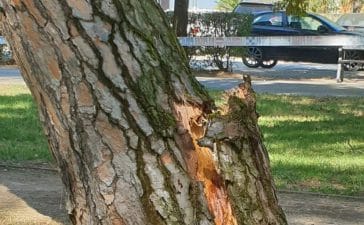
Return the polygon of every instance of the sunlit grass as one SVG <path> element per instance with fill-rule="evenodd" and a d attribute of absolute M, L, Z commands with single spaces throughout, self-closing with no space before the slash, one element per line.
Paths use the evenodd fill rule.
<path fill-rule="evenodd" d="M 257 110 L 261 116 L 259 121 L 264 137 L 264 142 L 269 152 L 275 181 L 278 187 L 282 189 L 307 190 L 328 193 L 355 195 L 364 194 L 364 98 L 321 98 L 269 95 L 258 95 Z M 33 160 L 45 162 L 51 160 L 46 141 L 39 123 L 36 107 L 27 88 L 22 85 L 0 85 L 0 161 L 16 161 Z M 221 92 L 212 91 L 211 95 L 217 99 Z"/>
<path fill-rule="evenodd" d="M 279 95 L 258 95 L 257 110 L 261 116 L 259 122 L 264 138 L 264 142 L 269 152 L 275 182 L 280 189 L 286 189 L 316 191 L 327 193 L 354 195 L 364 195 L 364 98 L 321 98 Z M 221 92 L 212 91 L 213 96 L 217 99 Z"/>
<path fill-rule="evenodd" d="M 42 162 L 51 160 L 46 141 L 40 125 L 36 108 L 29 91 L 25 85 L 0 85 L 0 160 L 5 161 L 23 161 L 25 160 L 38 161 Z"/>

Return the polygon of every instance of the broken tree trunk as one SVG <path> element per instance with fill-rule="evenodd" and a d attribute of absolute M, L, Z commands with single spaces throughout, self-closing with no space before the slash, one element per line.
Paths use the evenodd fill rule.
<path fill-rule="evenodd" d="M 67 194 L 67 209 L 73 224 L 98 224 L 155 225 L 163 224 L 242 225 L 286 224 L 284 215 L 278 204 L 270 172 L 267 154 L 262 142 L 255 111 L 255 98 L 248 82 L 230 94 L 228 106 L 214 113 L 212 102 L 200 84 L 192 77 L 181 49 L 162 12 L 155 1 L 113 0 L 94 1 L 78 0 L 1 0 L 2 14 L 2 29 L 11 45 L 23 76 L 39 108 L 39 114 L 53 154 L 58 164 Z"/>

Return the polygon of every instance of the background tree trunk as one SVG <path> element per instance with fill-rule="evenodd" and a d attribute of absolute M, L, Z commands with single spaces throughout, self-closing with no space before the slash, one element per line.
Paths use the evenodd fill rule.
<path fill-rule="evenodd" d="M 187 36 L 188 18 L 188 12 L 189 4 L 189 0 L 175 0 L 174 9 L 174 24 L 177 36 L 179 37 L 183 37 Z"/>
<path fill-rule="evenodd" d="M 362 0 L 353 0 L 352 3 L 352 12 L 355 13 L 360 13 L 362 8 L 363 2 Z"/>
<path fill-rule="evenodd" d="M 1 0 L 2 12 L 2 28 L 12 47 L 23 76 L 39 107 L 39 112 L 51 150 L 60 168 L 62 179 L 68 195 L 67 208 L 73 224 L 94 224 L 157 225 L 161 224 L 242 225 L 286 224 L 284 215 L 278 204 L 270 174 L 267 153 L 262 143 L 255 110 L 255 98 L 248 81 L 230 94 L 227 105 L 221 109 L 222 113 L 211 115 L 212 104 L 206 93 L 191 75 L 176 38 L 168 26 L 163 13 L 155 1 L 113 0 L 92 1 L 80 0 Z"/>

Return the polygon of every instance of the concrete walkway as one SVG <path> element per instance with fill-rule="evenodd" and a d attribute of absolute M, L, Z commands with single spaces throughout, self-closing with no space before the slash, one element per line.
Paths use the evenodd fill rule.
<path fill-rule="evenodd" d="M 313 96 L 364 96 L 364 72 L 347 73 L 347 79 L 342 83 L 337 84 L 334 76 L 335 68 L 333 65 L 313 64 L 281 63 L 274 68 L 269 70 L 259 69 L 251 69 L 244 67 L 238 67 L 237 73 L 252 75 L 254 90 L 259 93 L 286 94 Z M 242 82 L 242 76 L 235 76 L 234 78 L 210 76 L 211 77 L 196 77 L 202 84 L 208 88 L 223 90 L 229 89 L 236 86 Z M 0 83 L 5 84 L 23 84 L 24 82 L 17 67 L 13 66 L 0 67 Z"/>
<path fill-rule="evenodd" d="M 300 95 L 321 97 L 324 96 L 364 96 L 364 81 L 357 81 L 347 80 L 342 83 L 336 83 L 336 80 L 315 79 L 317 80 L 253 80 L 253 87 L 256 92 L 261 93 L 284 94 Z M 244 81 L 240 78 L 229 78 L 207 77 L 197 77 L 201 84 L 208 88 L 220 90 L 224 90 L 232 88 Z"/>
<path fill-rule="evenodd" d="M 23 224 L 70 224 L 63 204 L 64 200 L 63 191 L 59 175 L 55 172 L 44 170 L 22 169 L 0 166 L 0 224 L 4 225 Z M 364 198 L 357 198 L 329 196 L 307 193 L 279 192 L 280 205 L 281 204 L 285 212 L 290 225 L 364 225 Z"/>

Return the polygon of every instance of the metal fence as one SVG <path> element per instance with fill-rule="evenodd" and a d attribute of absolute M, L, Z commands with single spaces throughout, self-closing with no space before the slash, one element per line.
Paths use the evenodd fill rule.
<path fill-rule="evenodd" d="M 344 48 L 357 49 L 359 50 L 364 49 L 364 37 L 359 36 L 345 35 L 332 35 L 328 36 L 258 36 L 236 37 L 180 37 L 179 39 L 181 46 L 192 47 L 202 46 L 219 47 L 236 47 L 240 46 L 244 47 L 257 46 L 277 46 L 286 47 L 323 46 L 321 47 L 330 46 L 335 46 Z"/>

